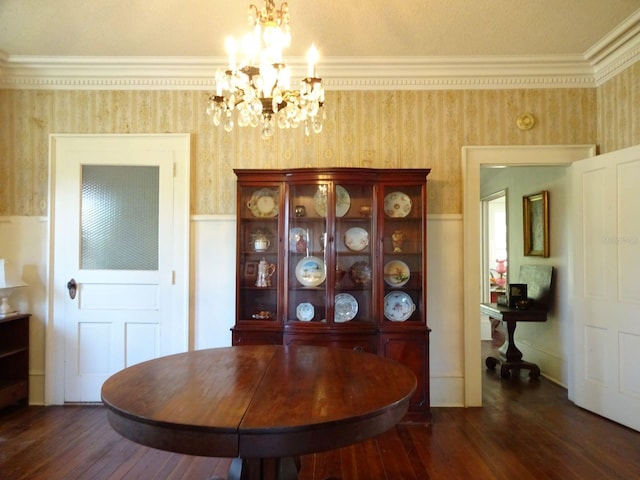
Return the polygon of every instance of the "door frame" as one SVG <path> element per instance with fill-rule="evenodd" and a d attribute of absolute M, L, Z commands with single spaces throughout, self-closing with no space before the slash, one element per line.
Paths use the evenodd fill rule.
<path fill-rule="evenodd" d="M 178 226 L 173 242 L 172 254 L 174 259 L 173 280 L 180 292 L 179 297 L 184 300 L 171 311 L 184 319 L 183 330 L 183 339 L 179 340 L 183 345 L 185 351 L 191 347 L 190 334 L 191 327 L 190 308 L 190 174 L 192 148 L 192 137 L 187 132 L 177 134 L 49 134 L 49 141 L 48 215 L 49 221 L 47 243 L 47 266 L 45 336 L 45 372 L 44 401 L 45 405 L 59 405 L 64 403 L 65 348 L 56 348 L 65 343 L 61 336 L 64 330 L 63 320 L 54 319 L 56 296 L 68 294 L 65 288 L 55 288 L 54 281 L 55 273 L 54 256 L 55 250 L 54 231 L 56 214 L 55 207 L 56 140 L 60 138 L 75 138 L 103 140 L 108 139 L 126 139 L 133 142 L 137 139 L 168 139 L 176 142 L 176 150 L 181 149 L 175 157 L 174 166 L 173 216 L 174 224 Z"/>
<path fill-rule="evenodd" d="M 481 300 L 480 270 L 481 266 L 481 229 L 480 170 L 481 166 L 550 166 L 568 165 L 576 161 L 596 155 L 596 145 L 576 145 L 508 146 L 462 146 L 463 223 L 463 274 L 464 386 L 464 407 L 482 406 L 481 349 L 479 311 Z"/>

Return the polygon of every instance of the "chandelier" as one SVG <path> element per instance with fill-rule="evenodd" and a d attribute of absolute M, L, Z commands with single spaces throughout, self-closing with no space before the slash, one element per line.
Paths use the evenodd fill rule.
<path fill-rule="evenodd" d="M 210 96 L 206 111 L 215 126 L 222 125 L 225 131 L 231 132 L 236 122 L 239 127 L 262 125 L 262 139 L 274 136 L 276 124 L 279 128 L 296 128 L 302 125 L 306 134 L 322 132 L 324 111 L 324 91 L 321 78 L 317 77 L 316 68 L 318 53 L 313 44 L 307 54 L 307 76 L 301 81 L 299 90 L 290 87 L 290 69 L 283 61 L 283 49 L 290 46 L 291 38 L 289 25 L 290 17 L 288 5 L 285 1 L 277 10 L 274 0 L 265 0 L 262 10 L 251 3 L 249 7 L 249 24 L 252 29 L 239 44 L 230 36 L 225 44 L 229 59 L 229 68 L 225 71 L 218 69 L 215 77 L 216 93 Z M 242 56 L 239 65 L 235 62 L 238 54 Z"/>

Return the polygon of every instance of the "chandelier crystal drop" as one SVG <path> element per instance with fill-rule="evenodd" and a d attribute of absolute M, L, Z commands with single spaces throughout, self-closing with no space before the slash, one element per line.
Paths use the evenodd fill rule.
<path fill-rule="evenodd" d="M 276 126 L 281 129 L 303 127 L 306 135 L 322 132 L 324 113 L 324 91 L 321 78 L 316 75 L 316 64 L 318 60 L 318 52 L 313 44 L 307 54 L 307 76 L 301 81 L 299 90 L 290 87 L 290 69 L 283 61 L 283 50 L 291 44 L 289 8 L 285 1 L 277 10 L 274 0 L 265 0 L 262 10 L 252 3 L 249 7 L 249 24 L 252 29 L 239 43 L 229 36 L 225 44 L 229 59 L 229 66 L 227 70 L 218 69 L 215 77 L 216 93 L 210 96 L 206 111 L 215 126 L 221 125 L 227 133 L 232 131 L 236 123 L 241 127 L 249 126 L 254 127 L 261 126 L 262 138 L 268 138 L 274 135 Z M 238 66 L 236 60 L 239 55 L 241 60 Z"/>

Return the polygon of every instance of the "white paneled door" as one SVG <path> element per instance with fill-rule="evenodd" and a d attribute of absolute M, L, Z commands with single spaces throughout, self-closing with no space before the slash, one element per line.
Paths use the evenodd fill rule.
<path fill-rule="evenodd" d="M 50 315 L 48 329 L 48 361 L 54 366 L 47 372 L 47 403 L 100 401 L 101 384 L 113 373 L 130 365 L 163 355 L 184 351 L 188 348 L 188 260 L 190 139 L 188 135 L 53 135 L 51 139 L 51 222 L 52 256 L 50 279 Z"/>
<path fill-rule="evenodd" d="M 577 405 L 640 431 L 640 216 L 637 211 L 640 200 L 640 147 L 633 147 L 574 163 L 572 167 L 572 181 L 575 225 L 574 234 L 574 278 L 575 290 L 573 300 L 575 335 L 574 401 Z"/>

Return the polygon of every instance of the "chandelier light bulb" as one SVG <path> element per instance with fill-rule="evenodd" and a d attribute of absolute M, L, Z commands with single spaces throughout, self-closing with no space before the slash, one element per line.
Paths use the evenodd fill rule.
<path fill-rule="evenodd" d="M 237 43 L 233 37 L 227 37 L 225 44 L 226 50 L 228 54 L 229 60 L 229 69 L 233 72 L 236 68 L 236 63 Z"/>
<path fill-rule="evenodd" d="M 274 136 L 275 124 L 280 128 L 296 128 L 303 123 L 305 134 L 321 132 L 324 113 L 324 91 L 321 78 L 317 77 L 316 68 L 319 57 L 318 51 L 313 43 L 307 54 L 307 76 L 301 81 L 299 91 L 291 88 L 290 68 L 283 61 L 283 50 L 291 45 L 289 8 L 286 2 L 276 9 L 275 0 L 265 0 L 261 9 L 251 3 L 248 16 L 251 31 L 243 37 L 240 46 L 231 36 L 226 39 L 225 46 L 228 56 L 229 67 L 226 71 L 219 69 L 215 74 L 216 94 L 210 96 L 206 111 L 215 126 L 222 124 L 225 131 L 230 132 L 234 126 L 233 116 L 237 116 L 237 124 L 241 127 L 262 125 L 262 139 Z M 240 56 L 239 65 L 237 58 L 239 52 Z"/>
<path fill-rule="evenodd" d="M 310 48 L 307 53 L 308 71 L 307 76 L 310 78 L 315 78 L 316 74 L 316 64 L 318 60 L 319 55 L 314 43 Z"/>

